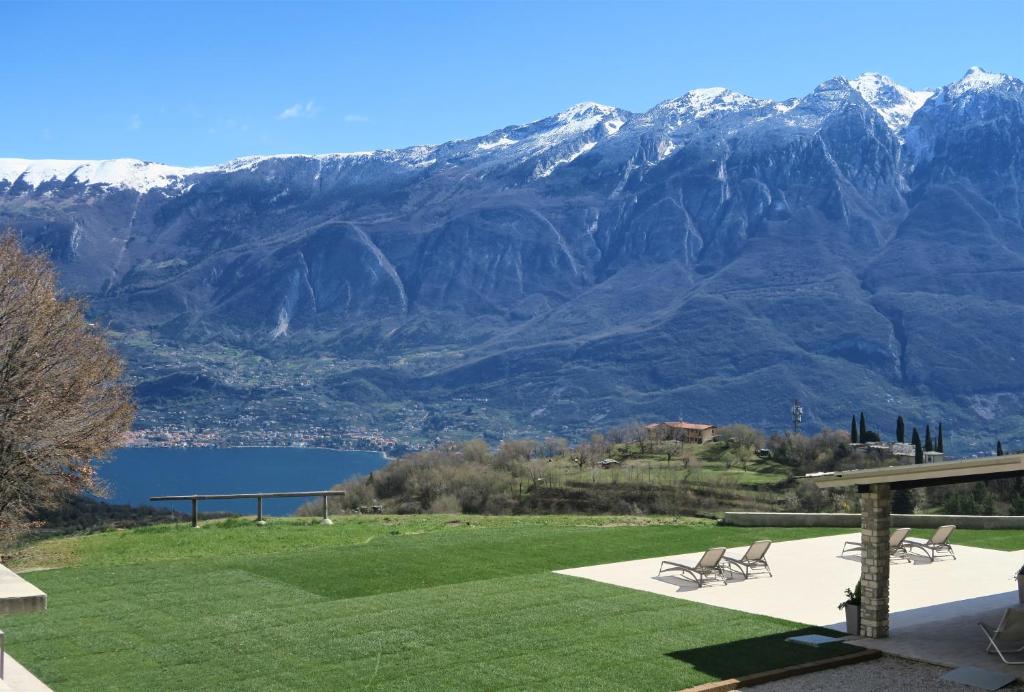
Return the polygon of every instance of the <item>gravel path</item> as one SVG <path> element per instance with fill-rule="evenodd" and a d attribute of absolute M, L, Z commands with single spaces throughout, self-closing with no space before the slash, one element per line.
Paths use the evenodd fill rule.
<path fill-rule="evenodd" d="M 977 688 L 939 680 L 948 669 L 924 663 L 887 656 L 880 659 L 804 675 L 746 688 L 760 692 L 833 692 L 845 690 L 860 692 L 888 692 L 898 691 L 927 692 L 947 690 L 961 692 L 968 692 Z M 1013 690 L 1023 690 L 1024 686 L 1018 683 L 1002 689 Z"/>

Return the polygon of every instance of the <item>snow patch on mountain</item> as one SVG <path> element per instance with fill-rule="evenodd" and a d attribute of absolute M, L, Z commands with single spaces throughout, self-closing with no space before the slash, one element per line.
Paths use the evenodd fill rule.
<path fill-rule="evenodd" d="M 758 99 L 720 87 L 712 87 L 691 90 L 679 98 L 668 100 L 657 105 L 646 114 L 652 119 L 663 119 L 667 117 L 680 122 L 691 120 L 701 120 L 723 113 L 734 113 L 759 108 L 774 106 L 775 102 L 770 100 Z"/>
<path fill-rule="evenodd" d="M 0 160 L 0 181 L 6 181 L 12 185 L 19 180 L 32 187 L 51 182 L 63 183 L 72 182 L 88 185 L 102 185 L 145 192 L 151 189 L 180 185 L 186 177 L 206 169 L 179 167 L 127 158 L 121 159 L 95 161 L 85 160 L 36 160 L 9 158 Z"/>
<path fill-rule="evenodd" d="M 556 168 L 562 165 L 570 163 L 580 156 L 588 152 L 596 146 L 596 140 L 584 143 L 567 154 L 549 163 L 538 165 L 535 171 L 535 177 L 541 178 L 550 176 Z"/>
<path fill-rule="evenodd" d="M 592 130 L 603 124 L 610 122 L 618 124 L 612 126 L 616 132 L 621 125 L 622 119 L 619 115 L 618 109 L 593 102 L 577 104 L 554 116 L 555 126 L 540 133 L 534 138 L 535 142 L 543 148 L 559 144 Z"/>
<path fill-rule="evenodd" d="M 481 142 L 475 147 L 479 150 L 488 150 L 510 146 L 517 143 L 517 140 L 514 140 L 503 134 L 496 140 L 485 142 Z"/>
<path fill-rule="evenodd" d="M 1003 86 L 1013 81 L 1008 75 L 997 73 L 990 73 L 979 67 L 973 66 L 967 72 L 963 78 L 947 88 L 947 94 L 955 99 L 969 92 L 989 91 Z"/>
<path fill-rule="evenodd" d="M 899 133 L 907 126 L 913 116 L 935 92 L 931 90 L 915 91 L 898 84 L 887 76 L 871 72 L 867 72 L 852 80 L 848 80 L 851 87 L 860 94 L 869 105 L 878 113 L 893 132 Z"/>

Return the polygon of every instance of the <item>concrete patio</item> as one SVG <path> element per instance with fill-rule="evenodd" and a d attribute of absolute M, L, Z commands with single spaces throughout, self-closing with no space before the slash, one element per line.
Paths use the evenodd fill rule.
<path fill-rule="evenodd" d="M 976 623 L 980 620 L 995 625 L 1005 608 L 1017 604 L 1016 583 L 1012 577 L 1024 561 L 1024 551 L 1008 552 L 956 545 L 957 560 L 941 558 L 932 563 L 922 557 L 892 561 L 890 579 L 891 630 L 889 639 L 852 638 L 851 643 L 922 661 L 950 667 L 965 665 L 1004 670 L 1015 675 L 1024 674 L 1023 667 L 1004 666 L 995 655 L 985 654 L 986 641 Z M 860 576 L 860 560 L 856 553 L 839 556 L 845 541 L 860 541 L 860 533 L 774 543 L 767 555 L 774 577 L 757 575 L 747 580 L 738 575 L 725 584 L 713 582 L 702 588 L 670 574 L 657 577 L 662 559 L 693 565 L 701 554 L 686 554 L 563 570 L 558 573 L 676 598 L 818 626 L 828 627 L 845 632 L 845 615 L 836 607 L 844 598 L 844 589 L 853 587 Z M 730 549 L 726 555 L 740 556 L 746 546 Z"/>

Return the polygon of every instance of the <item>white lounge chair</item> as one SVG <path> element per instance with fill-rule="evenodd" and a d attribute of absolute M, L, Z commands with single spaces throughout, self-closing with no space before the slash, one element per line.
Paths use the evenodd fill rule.
<path fill-rule="evenodd" d="M 707 550 L 696 564 L 690 565 L 668 561 L 663 561 L 659 570 L 659 576 L 666 572 L 678 571 L 680 578 L 692 581 L 701 587 L 709 580 L 719 580 L 728 585 L 728 577 L 725 568 L 721 565 L 726 549 L 720 547 Z"/>
<path fill-rule="evenodd" d="M 904 546 L 905 540 L 910 531 L 910 528 L 896 528 L 890 536 L 889 547 L 890 556 L 900 556 L 905 557 L 906 553 L 906 549 Z M 844 544 L 841 554 L 845 554 L 848 551 L 863 550 L 862 543 L 847 540 Z"/>
<path fill-rule="evenodd" d="M 996 652 L 1004 663 L 1012 665 L 1024 665 L 1024 660 L 1008 660 L 1004 654 L 1024 652 L 1024 609 L 1018 608 L 1008 608 L 1004 613 L 997 627 L 993 630 L 983 623 L 978 623 L 989 642 L 986 651 L 990 653 Z"/>
<path fill-rule="evenodd" d="M 751 544 L 740 558 L 732 558 L 726 555 L 724 558 L 729 568 L 737 571 L 747 578 L 753 573 L 760 572 L 766 572 L 769 577 L 773 576 L 765 556 L 772 543 L 772 540 L 762 539 Z"/>
<path fill-rule="evenodd" d="M 907 550 L 919 549 L 934 562 L 937 554 L 942 553 L 950 554 L 955 561 L 956 557 L 952 546 L 949 542 L 949 539 L 956 527 L 955 525 L 945 525 L 937 528 L 933 535 L 925 541 L 910 539 L 904 540 L 903 545 Z"/>

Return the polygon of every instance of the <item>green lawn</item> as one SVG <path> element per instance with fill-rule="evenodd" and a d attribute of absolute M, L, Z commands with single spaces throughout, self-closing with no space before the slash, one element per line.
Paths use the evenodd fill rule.
<path fill-rule="evenodd" d="M 209 524 L 197 531 L 181 524 L 42 541 L 23 553 L 19 567 L 63 565 L 25 575 L 49 594 L 49 612 L 3 618 L 10 653 L 56 689 L 508 689 L 669 690 L 820 657 L 830 653 L 783 642 L 799 625 L 553 574 L 552 569 L 700 550 L 711 545 L 740 546 L 762 536 L 785 540 L 847 531 L 834 529 L 745 529 L 689 520 L 588 517 L 339 517 L 332 528 L 301 520 L 278 520 L 263 528 L 238 520 Z M 1006 549 L 1024 546 L 1020 532 L 963 532 L 956 535 L 961 543 L 993 542 Z"/>

